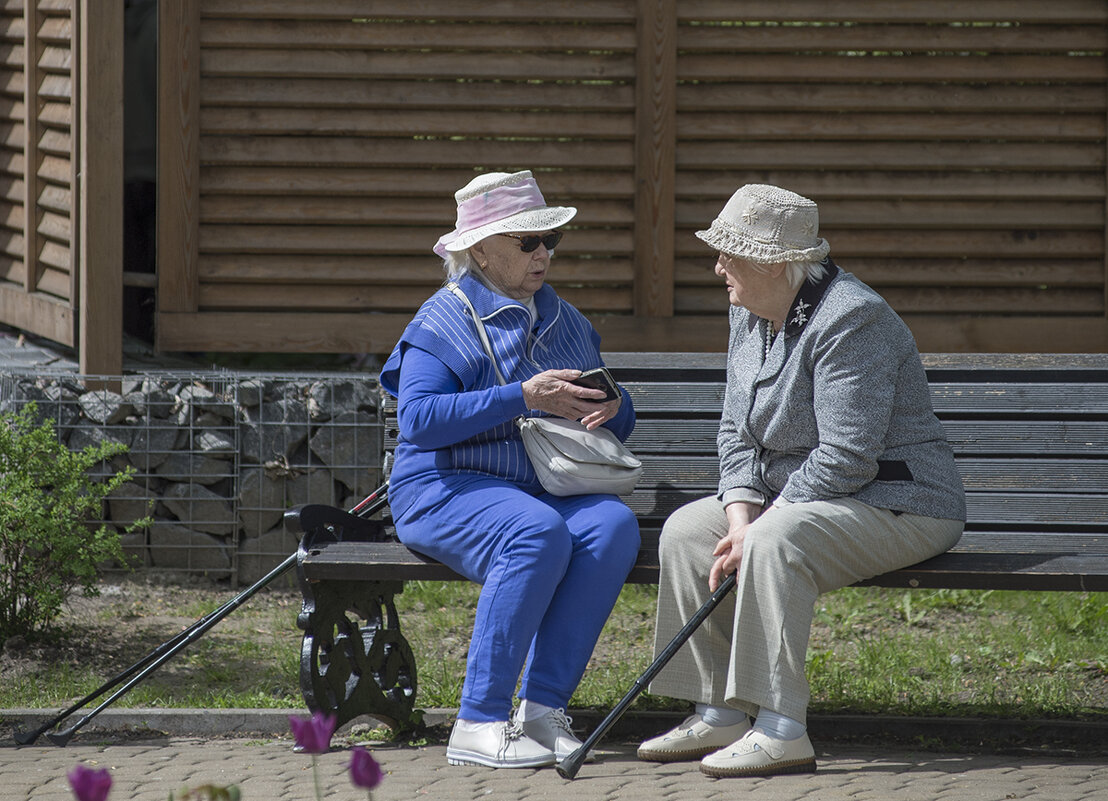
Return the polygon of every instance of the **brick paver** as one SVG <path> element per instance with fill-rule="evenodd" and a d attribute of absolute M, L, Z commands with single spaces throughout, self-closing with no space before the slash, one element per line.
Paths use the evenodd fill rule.
<path fill-rule="evenodd" d="M 817 747 L 819 770 L 815 775 L 720 781 L 700 775 L 696 763 L 659 765 L 636 761 L 632 744 L 601 745 L 599 762 L 584 765 L 574 782 L 564 780 L 553 770 L 499 770 L 447 766 L 444 746 L 408 747 L 374 744 L 369 746 L 388 775 L 373 795 L 374 801 L 409 801 L 413 799 L 511 799 L 515 801 L 611 801 L 618 798 L 651 801 L 748 798 L 769 801 L 816 799 L 820 801 L 1005 801 L 1009 799 L 1042 799 L 1046 801 L 1079 801 L 1108 798 L 1108 757 L 1068 757 L 959 754 L 852 746 Z M 78 763 L 110 769 L 114 780 L 109 801 L 165 801 L 171 791 L 207 783 L 240 785 L 243 801 L 311 801 L 314 797 L 311 756 L 293 753 L 291 740 L 281 738 L 235 739 L 174 737 L 148 741 L 74 741 L 66 747 L 0 745 L 0 798 L 12 801 L 73 801 L 64 774 Z M 364 801 L 366 793 L 352 786 L 347 776 L 348 750 L 339 748 L 317 758 L 324 796 L 329 801 Z"/>

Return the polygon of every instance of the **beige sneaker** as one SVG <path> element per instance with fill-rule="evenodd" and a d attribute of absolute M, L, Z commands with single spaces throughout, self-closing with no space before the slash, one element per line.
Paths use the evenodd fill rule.
<path fill-rule="evenodd" d="M 557 762 L 562 762 L 583 745 L 582 741 L 575 735 L 571 728 L 572 718 L 566 715 L 564 709 L 551 708 L 546 714 L 536 719 L 527 720 L 521 723 L 525 735 L 545 747 L 555 752 Z M 584 761 L 589 762 L 595 760 L 595 753 L 591 750 Z"/>
<path fill-rule="evenodd" d="M 701 763 L 701 772 L 714 777 L 768 776 L 787 774 L 812 773 L 816 771 L 813 747 L 807 734 L 792 740 L 782 740 L 773 738 L 759 730 L 751 730 L 738 741 L 705 757 Z"/>
<path fill-rule="evenodd" d="M 638 758 L 645 761 L 668 762 L 697 760 L 725 746 L 735 742 L 750 730 L 750 722 L 746 720 L 732 726 L 714 727 L 703 722 L 699 714 L 693 714 L 687 718 L 678 726 L 666 733 L 643 742 L 637 752 Z"/>
<path fill-rule="evenodd" d="M 525 735 L 520 725 L 506 721 L 481 723 L 462 720 L 457 720 L 451 732 L 446 753 L 448 763 L 452 765 L 479 765 L 497 768 L 530 768 L 547 766 L 555 764 L 555 755 L 553 751 L 541 745 Z"/>

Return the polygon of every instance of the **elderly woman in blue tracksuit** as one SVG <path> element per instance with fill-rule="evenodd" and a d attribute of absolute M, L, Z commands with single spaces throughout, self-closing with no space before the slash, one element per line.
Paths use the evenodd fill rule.
<path fill-rule="evenodd" d="M 964 489 L 941 425 L 933 413 L 925 374 L 911 332 L 879 295 L 828 259 L 829 244 L 819 236 L 816 203 L 779 187 L 754 184 L 739 188 L 710 227 L 696 235 L 720 253 L 714 271 L 725 283 L 730 305 L 727 387 L 719 432 L 720 483 L 717 494 L 681 507 L 665 524 L 660 543 L 660 576 L 656 648 L 662 648 L 726 575 L 738 571 L 737 593 L 719 606 L 653 682 L 650 691 L 695 702 L 695 713 L 677 727 L 640 745 L 638 757 L 652 761 L 701 760 L 701 771 L 715 777 L 756 776 L 814 771 L 815 759 L 804 721 L 810 692 L 805 678 L 805 655 L 817 595 L 942 553 L 959 539 L 965 518 Z"/>
<path fill-rule="evenodd" d="M 501 386 L 464 301 L 449 288 L 440 289 L 420 308 L 382 369 L 381 384 L 398 398 L 399 437 L 390 478 L 390 502 L 399 538 L 481 585 L 458 718 L 447 747 L 448 762 L 506 768 L 545 766 L 565 758 L 580 745 L 564 712 L 640 547 L 637 520 L 616 495 L 554 496 L 542 490 L 513 421 L 521 415 L 551 415 L 581 421 L 589 428 L 603 425 L 625 440 L 636 420 L 628 394 L 603 403 L 604 392 L 570 384 L 584 370 L 602 366 L 598 335 L 585 317 L 544 283 L 552 254 L 575 208 L 547 206 L 530 172 L 481 174 L 456 193 L 457 225 L 435 245 L 449 276 L 480 315 L 505 384 Z M 512 699 L 522 670 L 519 708 L 513 716 Z"/>

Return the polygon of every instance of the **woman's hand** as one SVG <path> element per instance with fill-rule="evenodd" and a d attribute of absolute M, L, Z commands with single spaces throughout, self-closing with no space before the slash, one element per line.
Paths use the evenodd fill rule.
<path fill-rule="evenodd" d="M 593 403 L 592 407 L 600 406 L 600 408 L 588 415 L 582 418 L 581 421 L 587 429 L 591 430 L 601 425 L 605 422 L 615 417 L 619 410 L 622 402 L 622 396 L 609 401 L 600 403 Z M 603 394 L 601 390 L 592 390 L 594 391 Z"/>
<path fill-rule="evenodd" d="M 744 502 L 729 503 L 725 508 L 729 526 L 728 534 L 720 539 L 713 551 L 713 556 L 717 557 L 709 573 L 709 588 L 713 593 L 718 588 L 724 577 L 736 571 L 742 560 L 744 540 L 750 525 L 761 513 L 761 506 Z"/>
<path fill-rule="evenodd" d="M 522 383 L 523 397 L 528 408 L 572 420 L 580 420 L 590 431 L 615 416 L 619 410 L 622 397 L 603 403 L 597 402 L 605 396 L 602 390 L 577 386 L 569 382 L 581 376 L 581 371 L 573 369 L 543 371 Z"/>

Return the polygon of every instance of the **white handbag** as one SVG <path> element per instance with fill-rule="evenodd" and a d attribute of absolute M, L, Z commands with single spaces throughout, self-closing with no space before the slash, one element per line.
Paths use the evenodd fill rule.
<path fill-rule="evenodd" d="M 542 486 L 553 495 L 566 496 L 581 494 L 630 494 L 642 474 L 642 464 L 609 429 L 600 427 L 590 430 L 579 422 L 556 417 L 536 417 L 520 416 L 516 420 L 526 452 Z M 446 286 L 466 304 L 475 322 L 480 339 L 492 362 L 498 380 L 501 385 L 506 383 L 499 369 L 481 319 L 467 297 L 457 284 L 451 282 Z"/>
<path fill-rule="evenodd" d="M 556 417 L 519 417 L 517 422 L 525 448 L 542 486 L 553 495 L 564 496 L 580 494 L 611 494 L 622 495 L 631 493 L 641 476 L 642 464 L 611 431 L 602 427 L 590 430 L 579 422 Z"/>

